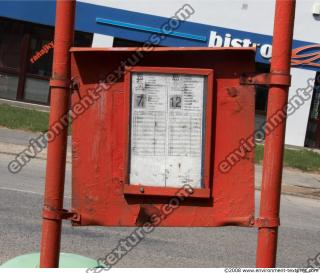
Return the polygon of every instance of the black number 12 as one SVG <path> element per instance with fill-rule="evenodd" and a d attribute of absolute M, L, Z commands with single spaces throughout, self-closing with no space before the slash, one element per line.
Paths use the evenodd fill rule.
<path fill-rule="evenodd" d="M 170 99 L 171 108 L 181 108 L 181 97 L 179 96 L 172 96 Z"/>

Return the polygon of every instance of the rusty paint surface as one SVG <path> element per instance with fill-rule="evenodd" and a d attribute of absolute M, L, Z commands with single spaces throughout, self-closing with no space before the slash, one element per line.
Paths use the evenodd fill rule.
<path fill-rule="evenodd" d="M 174 67 L 204 69 L 214 69 L 212 108 L 211 145 L 209 161 L 209 197 L 190 198 L 181 203 L 180 207 L 160 223 L 160 226 L 218 226 L 231 225 L 252 226 L 254 211 L 254 173 L 253 152 L 250 152 L 227 173 L 222 173 L 217 166 L 226 156 L 240 145 L 240 140 L 248 138 L 254 132 L 254 86 L 240 86 L 239 78 L 241 74 L 254 72 L 254 51 L 241 49 L 220 50 L 214 49 L 192 48 L 188 49 L 163 48 L 143 53 L 143 57 L 137 65 L 147 67 Z M 144 196 L 140 194 L 125 194 L 125 186 L 124 171 L 126 167 L 126 155 L 129 146 L 125 145 L 129 130 L 123 125 L 127 122 L 125 104 L 126 90 L 123 76 L 107 91 L 101 93 L 101 97 L 72 123 L 73 145 L 72 180 L 72 208 L 82 217 L 78 225 L 122 226 L 135 226 L 146 220 L 153 214 L 159 212 L 161 205 L 169 202 L 170 197 L 162 193 Z M 121 61 L 126 61 L 135 52 L 131 49 L 94 50 L 90 49 L 72 50 L 72 76 L 79 80 L 79 92 L 72 93 L 72 104 L 74 105 L 87 95 L 89 89 L 96 88 L 98 82 L 101 78 L 118 69 Z"/>

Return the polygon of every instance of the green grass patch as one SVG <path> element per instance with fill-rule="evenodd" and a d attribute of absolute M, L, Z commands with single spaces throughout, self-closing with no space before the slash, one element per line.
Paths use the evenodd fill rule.
<path fill-rule="evenodd" d="M 290 149 L 286 148 L 284 154 L 284 166 L 299 169 L 303 171 L 314 172 L 320 172 L 320 154 L 312 151 L 306 150 L 300 150 Z M 262 145 L 257 145 L 255 151 L 255 162 L 260 164 L 263 160 L 263 156 L 264 146 Z"/>
<path fill-rule="evenodd" d="M 0 104 L 0 126 L 2 126 L 13 129 L 19 129 L 31 131 L 36 132 L 46 132 L 48 128 L 49 113 L 35 110 L 26 109 L 18 107 L 11 106 L 4 104 Z M 284 156 L 284 166 L 299 169 L 305 171 L 320 172 L 320 154 L 307 150 L 298 150 L 290 149 L 286 148 Z M 264 145 L 257 145 L 255 149 L 255 163 L 261 163 L 263 160 Z M 70 133 L 70 126 L 69 128 L 69 135 Z"/>
<path fill-rule="evenodd" d="M 262 145 L 256 145 L 255 150 L 255 162 L 258 163 L 262 163 L 264 150 L 264 146 Z"/>
<path fill-rule="evenodd" d="M 18 129 L 27 130 L 35 132 L 44 132 L 48 130 L 48 125 L 49 113 L 30 109 L 26 109 L 18 107 L 11 106 L 4 104 L 0 104 L 0 125 L 9 128 L 14 129 Z"/>

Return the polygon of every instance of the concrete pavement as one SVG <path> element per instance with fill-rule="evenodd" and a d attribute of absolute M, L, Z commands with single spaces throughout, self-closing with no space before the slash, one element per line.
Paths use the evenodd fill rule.
<path fill-rule="evenodd" d="M 0 127 L 0 153 L 11 155 L 13 155 L 12 160 L 14 159 L 14 156 L 20 153 L 28 147 L 30 139 L 35 139 L 41 135 L 41 133 L 29 132 L 21 130 L 10 129 L 2 127 Z M 71 138 L 69 135 L 68 139 L 67 160 L 68 163 L 71 163 Z M 47 149 L 45 149 L 36 155 L 36 158 L 46 160 L 47 153 Z"/>
<path fill-rule="evenodd" d="M 224 227 L 222 228 L 157 228 L 115 266 L 117 267 L 254 267 L 257 235 L 257 228 Z M 1 177 L 0 186 L 0 263 L 21 254 L 39 251 L 41 228 L 41 210 L 43 203 L 43 198 L 45 170 L 45 160 L 39 159 L 33 159 L 19 174 L 10 174 L 7 169 L 7 163 L 13 155 L 0 154 L 0 173 Z M 281 204 L 281 223 L 279 237 L 278 260 L 277 267 L 306 267 L 308 258 L 314 258 L 320 251 L 320 200 L 307 199 L 283 194 Z M 126 238 L 134 228 L 80 227 L 72 227 L 69 222 L 65 220 L 62 231 L 62 251 L 75 253 L 94 258 L 103 257 L 114 249 L 120 240 Z M 70 164 L 68 164 L 66 173 L 65 208 L 70 208 L 71 189 L 70 185 L 71 177 Z M 256 212 L 258 212 L 258 202 L 259 192 L 256 191 Z"/>
<path fill-rule="evenodd" d="M 282 189 L 282 193 L 287 194 L 304 197 L 311 198 L 320 199 L 320 174 L 311 173 L 303 172 L 299 170 L 287 168 L 283 168 Z M 255 165 L 255 181 L 256 189 L 260 190 L 261 186 L 262 174 L 262 165 Z"/>

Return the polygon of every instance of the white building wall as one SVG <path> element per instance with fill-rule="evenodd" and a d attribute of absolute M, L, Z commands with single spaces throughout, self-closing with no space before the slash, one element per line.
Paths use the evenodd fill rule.
<path fill-rule="evenodd" d="M 87 3 L 139 12 L 166 17 L 170 17 L 177 10 L 187 3 L 191 5 L 195 11 L 189 21 L 217 26 L 252 32 L 271 35 L 273 31 L 273 27 L 275 0 L 184 0 L 136 0 L 132 1 L 126 0 L 77 0 Z M 296 9 L 295 24 L 294 39 L 320 43 L 320 20 L 312 16 L 312 8 L 315 3 L 320 3 L 320 0 L 297 0 Z"/>
<path fill-rule="evenodd" d="M 137 0 L 133 1 L 123 0 L 79 0 L 82 2 L 139 12 L 166 17 L 172 17 L 173 13 L 187 3 L 192 6 L 195 12 L 189 20 L 193 22 L 251 32 L 262 34 L 272 35 L 273 29 L 274 12 L 275 4 L 274 0 L 206 0 L 152 0 Z M 316 43 L 320 43 L 320 20 L 314 17 L 312 13 L 312 8 L 315 3 L 320 3 L 320 0 L 316 1 L 312 0 L 297 0 L 295 22 L 294 39 Z M 311 98 L 297 111 L 288 118 L 286 133 L 286 144 L 300 146 L 304 146 L 305 136 L 311 101 Z M 315 77 L 315 72 L 301 69 L 292 69 L 292 85 L 289 92 L 289 97 L 293 96 L 298 88 L 306 87 L 307 81 L 310 77 Z M 100 44 L 99 39 L 103 38 L 95 35 L 96 40 L 95 45 Z"/>
<path fill-rule="evenodd" d="M 287 122 L 285 142 L 286 144 L 298 146 L 304 146 L 306 132 L 311 103 L 312 93 L 311 94 L 310 99 L 304 102 L 294 114 L 288 117 Z M 289 99 L 296 94 L 296 91 L 300 88 L 307 88 L 309 79 L 315 79 L 316 72 L 314 71 L 300 69 L 296 68 L 292 68 L 291 71 L 292 77 L 292 81 L 290 90 L 289 95 Z"/>
<path fill-rule="evenodd" d="M 114 37 L 106 35 L 99 34 L 95 32 L 93 36 L 92 47 L 96 48 L 103 47 L 112 47 L 113 45 L 113 43 Z"/>

